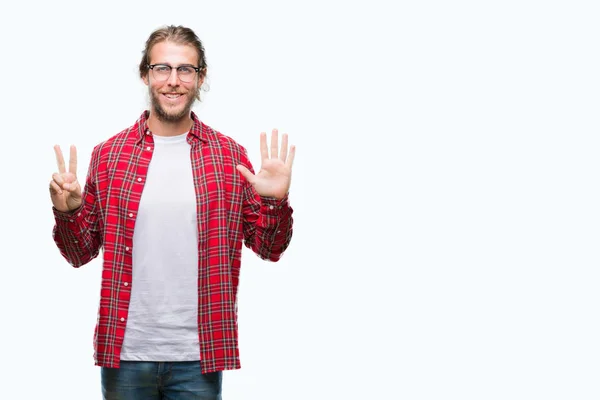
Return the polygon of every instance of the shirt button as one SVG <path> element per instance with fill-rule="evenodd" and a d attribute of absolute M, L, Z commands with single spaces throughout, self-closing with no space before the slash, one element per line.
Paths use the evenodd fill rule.
<path fill-rule="evenodd" d="M 73 222 L 73 219 L 69 219 L 69 222 Z"/>
<path fill-rule="evenodd" d="M 270 207 L 269 205 L 269 209 L 272 209 L 270 210 L 274 209 L 274 207 L 272 204 Z"/>
<path fill-rule="evenodd" d="M 128 247 L 125 248 L 127 252 L 128 251 L 131 249 Z"/>
<path fill-rule="evenodd" d="M 120 317 L 120 321 L 123 322 L 125 321 L 125 318 L 122 317 L 121 319 Z"/>
<path fill-rule="evenodd" d="M 129 217 L 133 217 L 133 213 L 129 213 Z"/>
<path fill-rule="evenodd" d="M 128 286 L 128 282 L 126 282 L 125 281 L 124 286 Z"/>
<path fill-rule="evenodd" d="M 149 146 L 145 149 L 147 149 L 147 151 L 151 151 L 151 147 Z"/>
<path fill-rule="evenodd" d="M 142 179 L 140 176 L 137 180 L 139 181 L 137 182 L 141 182 L 142 180 Z"/>

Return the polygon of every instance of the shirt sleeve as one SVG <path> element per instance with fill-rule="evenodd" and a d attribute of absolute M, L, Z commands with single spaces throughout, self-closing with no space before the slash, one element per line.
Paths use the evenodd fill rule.
<path fill-rule="evenodd" d="M 278 261 L 290 244 L 293 230 L 293 210 L 290 204 L 288 195 L 281 199 L 270 198 L 261 196 L 254 189 L 251 184 L 246 183 L 243 206 L 244 222 L 244 244 L 261 258 L 270 261 Z M 253 174 L 254 172 L 250 163 L 247 159 L 243 162 Z"/>
<path fill-rule="evenodd" d="M 84 265 L 98 256 L 102 243 L 102 237 L 99 227 L 99 215 L 97 201 L 96 187 L 93 181 L 95 166 L 93 154 L 82 195 L 82 204 L 78 209 L 71 212 L 62 212 L 52 207 L 55 220 L 55 224 L 53 228 L 53 238 L 62 256 L 74 267 L 79 267 Z"/>

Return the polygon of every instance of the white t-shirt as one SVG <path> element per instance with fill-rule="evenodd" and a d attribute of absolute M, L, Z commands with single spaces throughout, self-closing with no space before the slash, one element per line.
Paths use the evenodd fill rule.
<path fill-rule="evenodd" d="M 156 361 L 194 361 L 200 359 L 198 327 L 198 243 L 197 209 L 189 146 L 186 133 L 172 137 L 153 136 L 155 146 L 141 198 L 133 236 L 133 272 L 130 303 L 124 341 L 121 352 L 121 360 Z"/>

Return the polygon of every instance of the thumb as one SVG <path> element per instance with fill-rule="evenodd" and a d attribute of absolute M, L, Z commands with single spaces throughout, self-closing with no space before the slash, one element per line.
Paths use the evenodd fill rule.
<path fill-rule="evenodd" d="M 237 165 L 236 168 L 249 183 L 253 183 L 254 181 L 254 175 L 251 173 L 249 169 L 242 165 Z"/>

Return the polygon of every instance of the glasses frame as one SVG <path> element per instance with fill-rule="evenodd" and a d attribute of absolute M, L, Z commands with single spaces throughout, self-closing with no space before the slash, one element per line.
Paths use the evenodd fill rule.
<path fill-rule="evenodd" d="M 177 67 L 174 67 L 170 65 L 166 64 L 159 63 L 157 64 L 148 64 L 146 65 L 148 69 L 153 71 L 156 66 L 168 67 L 170 69 L 169 73 L 169 77 L 166 77 L 168 78 L 162 80 L 155 77 L 154 78 L 158 81 L 162 82 L 168 80 L 174 68 L 177 72 L 177 76 L 182 82 L 189 83 L 193 81 L 193 77 L 190 81 L 187 81 L 183 80 L 179 74 L 179 68 L 183 67 L 192 68 L 195 70 L 196 74 L 198 74 L 200 70 L 200 68 L 192 65 L 181 65 Z"/>

